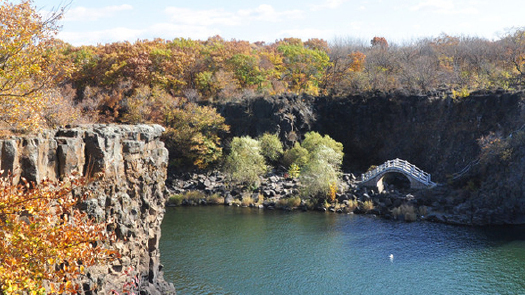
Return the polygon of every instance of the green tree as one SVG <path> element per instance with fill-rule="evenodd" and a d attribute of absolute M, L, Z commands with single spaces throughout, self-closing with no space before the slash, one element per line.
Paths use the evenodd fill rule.
<path fill-rule="evenodd" d="M 338 163 L 340 157 L 341 162 L 344 155 L 343 151 L 343 147 L 342 143 L 336 141 L 327 135 L 322 136 L 316 132 L 312 131 L 305 134 L 305 138 L 301 144 L 302 147 L 309 151 L 309 153 L 314 153 L 316 149 L 322 148 L 324 146 L 330 148 L 338 155 L 332 159 L 336 162 L 332 163 L 335 165 L 339 165 L 342 163 Z"/>
<path fill-rule="evenodd" d="M 258 66 L 259 62 L 257 56 L 248 55 L 244 54 L 235 54 L 227 63 L 231 66 L 235 77 L 239 82 L 241 87 L 245 88 L 254 85 L 260 87 L 262 82 L 265 81 L 264 77 Z"/>
<path fill-rule="evenodd" d="M 266 133 L 258 139 L 260 144 L 262 154 L 269 163 L 274 163 L 279 160 L 283 152 L 283 147 L 282 143 L 277 135 L 273 134 Z"/>
<path fill-rule="evenodd" d="M 304 166 L 308 163 L 309 159 L 309 154 L 308 150 L 301 146 L 300 142 L 295 142 L 294 146 L 290 149 L 286 150 L 283 155 L 282 161 L 284 166 L 289 167 L 294 164 L 298 166 L 299 168 Z"/>
<path fill-rule="evenodd" d="M 251 186 L 255 186 L 259 185 L 260 179 L 258 178 L 265 173 L 267 169 L 266 163 L 264 157 L 261 153 L 260 143 L 256 140 L 248 136 L 241 137 L 234 137 L 231 143 L 231 153 L 226 157 L 224 169 L 230 176 L 233 181 Z"/>
<path fill-rule="evenodd" d="M 284 78 L 290 85 L 291 90 L 295 92 L 304 92 L 312 94 L 318 94 L 319 90 L 319 85 L 330 63 L 329 58 L 326 52 L 316 49 L 310 49 L 306 48 L 302 45 L 298 45 L 283 43 L 277 47 L 278 51 L 283 55 L 284 65 Z"/>
<path fill-rule="evenodd" d="M 310 154 L 310 158 L 307 164 L 303 168 L 300 175 L 301 183 L 303 183 L 302 192 L 303 196 L 318 197 L 325 197 L 329 195 L 333 187 L 334 187 L 339 183 L 340 169 L 340 165 L 335 164 L 342 161 L 342 157 L 335 151 L 331 148 L 323 145 Z"/>
<path fill-rule="evenodd" d="M 328 135 L 322 136 L 316 132 L 309 132 L 305 134 L 305 138 L 301 144 L 304 149 L 308 151 L 308 160 L 306 164 L 302 166 L 300 177 L 302 183 L 304 184 L 302 190 L 303 195 L 316 197 L 332 195 L 335 187 L 339 184 L 340 168 L 342 164 L 343 156 L 343 145 L 329 137 Z"/>

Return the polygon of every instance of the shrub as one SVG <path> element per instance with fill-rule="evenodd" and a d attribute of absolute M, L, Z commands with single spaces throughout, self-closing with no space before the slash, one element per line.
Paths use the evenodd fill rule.
<path fill-rule="evenodd" d="M 215 193 L 208 197 L 208 203 L 213 204 L 224 204 L 224 197 L 220 196 L 220 195 Z"/>
<path fill-rule="evenodd" d="M 231 153 L 227 156 L 224 167 L 225 172 L 228 173 L 232 180 L 234 181 L 252 186 L 253 185 L 258 186 L 260 181 L 259 177 L 265 173 L 267 169 L 264 157 L 261 155 L 259 142 L 246 135 L 245 137 L 234 137 L 231 144 Z"/>
<path fill-rule="evenodd" d="M 374 209 L 374 205 L 372 201 L 370 200 L 363 202 L 363 210 L 367 211 L 367 212 Z"/>
<path fill-rule="evenodd" d="M 310 153 L 312 153 L 323 146 L 327 147 L 333 150 L 337 156 L 333 159 L 342 161 L 344 155 L 343 150 L 343 146 L 341 143 L 334 140 L 328 135 L 322 136 L 318 133 L 313 131 L 305 134 L 305 138 L 301 144 L 302 147 L 306 149 Z M 337 164 L 341 165 L 339 163 L 334 163 Z"/>
<path fill-rule="evenodd" d="M 425 206 L 421 206 L 418 208 L 418 212 L 420 216 L 426 216 L 428 213 L 428 208 Z"/>
<path fill-rule="evenodd" d="M 264 201 L 264 195 L 262 194 L 258 194 L 257 203 L 257 205 L 262 205 Z"/>
<path fill-rule="evenodd" d="M 167 202 L 169 205 L 176 206 L 180 206 L 182 204 L 184 197 L 182 194 L 174 194 L 169 197 Z"/>
<path fill-rule="evenodd" d="M 196 190 L 192 190 L 185 192 L 184 197 L 184 199 L 185 199 L 191 203 L 197 203 L 201 200 L 206 198 L 206 196 L 204 193 L 204 192 Z"/>
<path fill-rule="evenodd" d="M 317 204 L 317 201 L 314 199 L 313 199 L 309 198 L 311 199 L 306 199 L 305 202 L 306 207 L 311 210 L 315 208 Z"/>
<path fill-rule="evenodd" d="M 347 209 L 349 212 L 353 212 L 358 206 L 358 204 L 357 200 L 348 200 Z"/>
<path fill-rule="evenodd" d="M 283 153 L 283 146 L 277 135 L 273 134 L 265 133 L 261 138 L 260 136 L 259 140 L 261 151 L 261 153 L 269 163 L 274 163 L 280 158 Z"/>
<path fill-rule="evenodd" d="M 301 201 L 302 201 L 300 197 L 298 196 L 293 196 L 295 197 L 290 197 L 289 199 L 289 203 L 290 207 L 297 207 L 301 205 Z"/>
<path fill-rule="evenodd" d="M 302 167 L 308 163 L 309 157 L 309 151 L 304 148 L 297 142 L 296 142 L 293 147 L 285 152 L 284 151 L 282 162 L 284 166 L 289 167 L 294 164 L 298 166 L 298 167 Z"/>
<path fill-rule="evenodd" d="M 295 197 L 283 198 L 279 199 L 278 203 L 279 207 L 286 207 L 293 208 L 297 207 L 301 205 L 301 198 L 298 196 L 293 196 Z"/>
<path fill-rule="evenodd" d="M 329 184 L 329 188 L 328 197 L 329 202 L 333 203 L 336 199 L 337 190 L 337 186 L 335 182 L 333 182 Z"/>
<path fill-rule="evenodd" d="M 296 178 L 300 176 L 300 168 L 297 164 L 293 163 L 289 166 L 288 173 L 289 177 L 294 178 Z"/>
<path fill-rule="evenodd" d="M 304 167 L 301 173 L 300 179 L 303 184 L 302 191 L 303 195 L 320 197 L 321 196 L 327 196 L 330 192 L 331 186 L 335 185 L 336 187 L 339 182 L 340 168 L 335 163 L 339 162 L 339 154 L 330 148 L 323 145 L 315 150 L 311 156 L 309 162 Z"/>
<path fill-rule="evenodd" d="M 255 203 L 254 199 L 250 196 L 246 195 L 247 196 L 243 196 L 241 202 L 241 206 L 249 206 Z"/>
<path fill-rule="evenodd" d="M 402 216 L 405 221 L 414 221 L 418 218 L 417 217 L 416 211 L 413 205 L 406 204 L 402 204 L 402 205 L 398 207 L 391 210 L 392 214 L 393 214 L 394 218 L 399 218 L 399 216 Z"/>

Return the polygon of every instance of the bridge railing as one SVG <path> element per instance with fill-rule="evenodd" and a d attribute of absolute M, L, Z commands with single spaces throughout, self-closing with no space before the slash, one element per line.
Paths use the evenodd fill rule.
<path fill-rule="evenodd" d="M 405 160 L 399 159 L 393 159 L 395 160 L 390 160 L 372 170 L 365 173 L 361 175 L 361 182 L 365 182 L 373 178 L 383 172 L 387 170 L 396 170 L 407 173 L 420 182 L 427 185 L 435 184 L 431 181 L 431 177 L 429 173 L 425 172 L 414 165 Z"/>

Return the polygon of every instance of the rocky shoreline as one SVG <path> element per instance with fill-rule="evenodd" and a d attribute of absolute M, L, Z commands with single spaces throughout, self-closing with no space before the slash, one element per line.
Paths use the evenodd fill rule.
<path fill-rule="evenodd" d="M 323 202 L 312 202 L 307 198 L 299 199 L 300 183 L 297 179 L 286 178 L 284 174 L 276 172 L 268 174 L 262 178 L 260 186 L 256 189 L 229 184 L 227 176 L 218 171 L 208 171 L 206 172 L 189 172 L 169 175 L 167 182 L 167 188 L 169 197 L 166 207 L 183 206 L 216 205 L 239 206 L 270 210 L 330 212 L 344 214 L 366 214 L 388 219 L 408 222 L 421 221 L 426 221 L 457 225 L 477 226 L 500 225 L 518 225 L 525 224 L 525 220 L 518 219 L 505 208 L 496 208 L 492 210 L 476 203 L 470 192 L 465 190 L 455 190 L 447 184 L 438 184 L 435 188 L 419 190 L 400 189 L 391 185 L 381 192 L 374 189 L 358 186 L 356 177 L 350 173 L 344 173 L 336 197 L 336 201 L 330 204 Z"/>
<path fill-rule="evenodd" d="M 271 173 L 262 178 L 260 186 L 255 189 L 233 185 L 228 182 L 227 176 L 217 171 L 209 172 L 188 172 L 170 176 L 167 182 L 167 187 L 172 197 L 167 203 L 167 207 L 176 206 L 217 205 L 252 207 L 271 210 L 278 209 L 289 211 L 299 210 L 304 211 L 317 211 L 352 214 L 367 214 L 374 215 L 389 219 L 403 220 L 409 222 L 419 220 L 428 220 L 442 222 L 447 221 L 438 214 L 433 213 L 432 207 L 427 205 L 429 200 L 419 198 L 418 190 L 399 190 L 393 187 L 380 193 L 376 190 L 358 186 L 356 177 L 350 173 L 344 173 L 336 197 L 336 201 L 330 204 L 326 202 L 312 202 L 308 199 L 298 199 L 300 192 L 300 180 L 285 177 L 284 173 Z"/>

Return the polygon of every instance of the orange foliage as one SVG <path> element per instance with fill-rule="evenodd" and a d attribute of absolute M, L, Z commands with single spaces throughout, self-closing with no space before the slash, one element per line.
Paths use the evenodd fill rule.
<path fill-rule="evenodd" d="M 366 55 L 358 51 L 357 51 L 348 55 L 349 58 L 351 62 L 350 63 L 349 70 L 353 72 L 360 72 L 363 70 L 365 63 Z"/>
<path fill-rule="evenodd" d="M 81 287 L 73 282 L 85 273 L 85 268 L 118 253 L 103 249 L 103 243 L 112 240 L 112 236 L 106 232 L 106 223 L 96 223 L 78 209 L 79 202 L 85 199 L 88 195 L 76 196 L 72 193 L 74 189 L 85 184 L 80 178 L 72 178 L 60 183 L 47 182 L 34 186 L 29 184 L 13 186 L 10 179 L 0 179 L 0 293 L 9 294 L 20 294 L 75 293 Z"/>
<path fill-rule="evenodd" d="M 385 49 L 389 47 L 387 40 L 383 37 L 379 37 L 375 36 L 371 41 L 371 45 L 374 47 L 379 47 L 383 49 Z"/>
<path fill-rule="evenodd" d="M 337 186 L 335 182 L 331 182 L 333 183 L 330 183 L 328 195 L 328 200 L 331 204 L 332 203 L 335 201 L 337 192 Z"/>

